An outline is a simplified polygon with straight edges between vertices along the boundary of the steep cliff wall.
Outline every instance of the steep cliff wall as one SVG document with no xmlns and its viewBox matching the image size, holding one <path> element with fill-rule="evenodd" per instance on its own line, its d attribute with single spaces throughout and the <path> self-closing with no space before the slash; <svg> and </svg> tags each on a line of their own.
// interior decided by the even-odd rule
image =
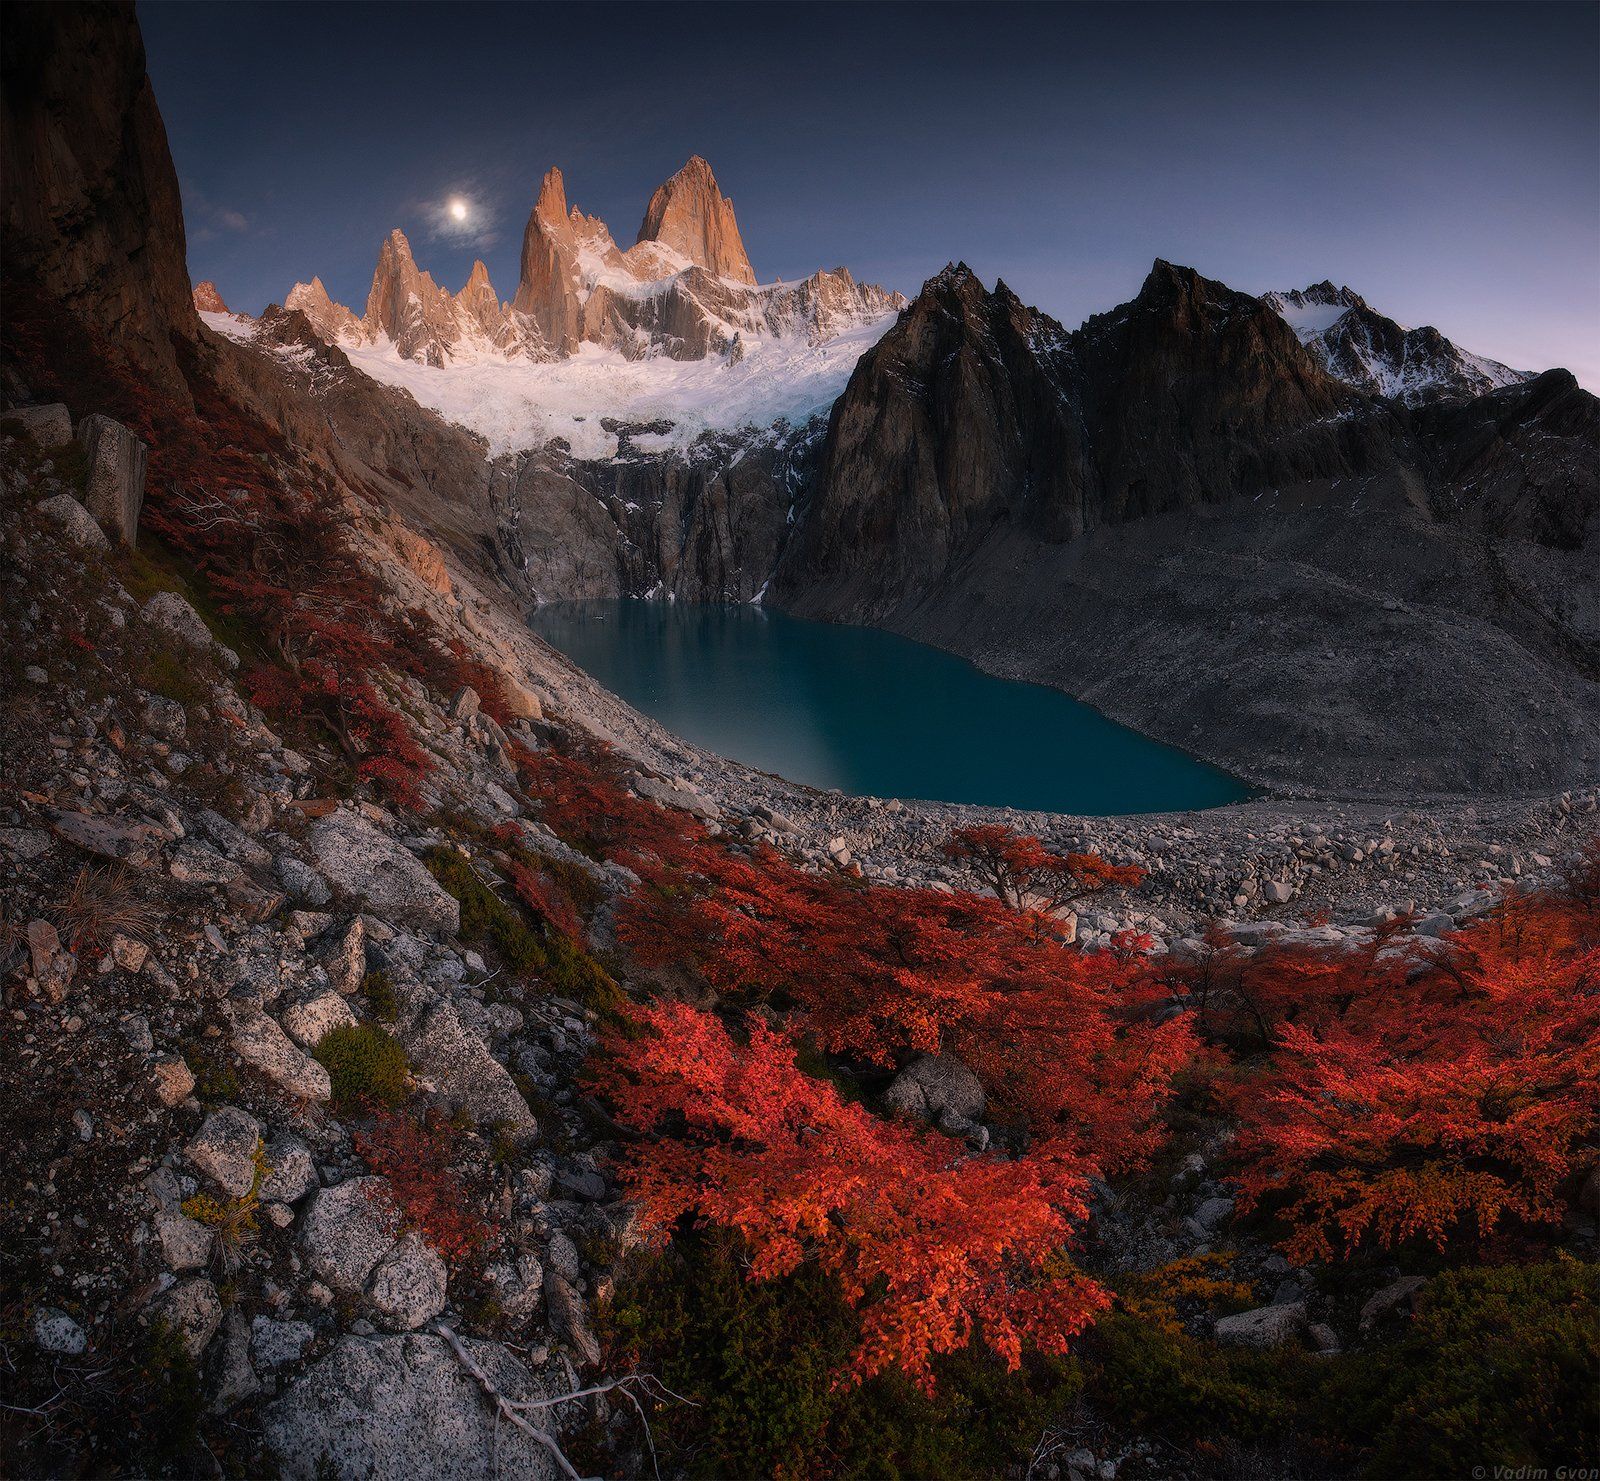
<svg viewBox="0 0 1600 1481">
<path fill-rule="evenodd" d="M 187 395 L 172 340 L 196 338 L 198 328 L 186 264 L 183 220 L 177 180 L 146 69 L 144 50 L 131 4 L 52 4 L 18 0 L 0 12 L 0 218 L 6 279 L 33 288 L 62 303 L 171 393 Z"/>
</svg>

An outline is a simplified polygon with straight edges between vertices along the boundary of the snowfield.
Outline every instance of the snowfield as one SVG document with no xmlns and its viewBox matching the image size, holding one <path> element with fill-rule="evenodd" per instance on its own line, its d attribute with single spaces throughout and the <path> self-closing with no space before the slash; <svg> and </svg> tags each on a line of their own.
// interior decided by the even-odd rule
<svg viewBox="0 0 1600 1481">
<path fill-rule="evenodd" d="M 745 336 L 742 358 L 732 362 L 717 356 L 681 362 L 659 354 L 631 361 L 617 351 L 586 344 L 568 359 L 545 363 L 484 352 L 439 368 L 402 358 L 388 339 L 369 345 L 341 345 L 354 366 L 377 381 L 409 391 L 421 405 L 484 437 L 495 455 L 535 448 L 563 438 L 577 459 L 609 459 L 618 455 L 618 437 L 600 424 L 608 418 L 630 423 L 671 421 L 671 431 L 634 438 L 634 446 L 655 451 L 686 448 L 703 432 L 767 427 L 783 419 L 796 426 L 829 409 L 842 392 L 857 361 L 896 321 L 892 312 L 813 346 L 802 336 Z M 256 322 L 243 315 L 202 313 L 200 318 L 216 331 L 243 343 L 254 339 Z"/>
</svg>

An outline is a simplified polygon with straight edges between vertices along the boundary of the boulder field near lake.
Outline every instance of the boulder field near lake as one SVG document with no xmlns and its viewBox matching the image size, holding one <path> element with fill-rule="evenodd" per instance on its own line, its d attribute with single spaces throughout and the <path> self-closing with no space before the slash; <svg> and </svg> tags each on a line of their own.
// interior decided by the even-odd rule
<svg viewBox="0 0 1600 1481">
<path fill-rule="evenodd" d="M 1071 330 L 954 264 L 909 299 L 836 269 L 763 282 L 709 163 L 696 155 L 650 195 L 627 248 L 538 161 L 515 291 L 501 301 L 481 262 L 453 294 L 389 234 L 359 315 L 312 278 L 257 316 L 228 309 L 228 282 L 190 284 L 182 197 L 132 6 L 12 3 L 3 10 L 0 549 L 3 553 L 0 1034 L 0 1471 L 14 1476 L 1024 1476 L 1070 1481 L 1465 1474 L 1464 1466 L 1583 1465 L 1594 1450 L 1600 1193 L 1600 406 L 1565 370 L 1517 371 L 1390 319 L 1332 282 L 1256 297 L 1159 261 L 1134 299 Z M 1248 784 L 1249 799 L 1199 811 L 1086 816 L 825 790 L 713 753 L 639 712 L 536 633 L 543 602 L 743 603 L 931 643 L 997 677 L 1044 684 Z"/>
</svg>

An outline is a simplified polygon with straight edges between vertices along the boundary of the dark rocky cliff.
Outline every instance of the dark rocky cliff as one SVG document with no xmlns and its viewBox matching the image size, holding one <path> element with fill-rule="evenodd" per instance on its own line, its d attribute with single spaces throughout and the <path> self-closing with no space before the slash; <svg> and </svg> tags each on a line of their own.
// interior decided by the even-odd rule
<svg viewBox="0 0 1600 1481">
<path fill-rule="evenodd" d="M 4 6 L 0 52 L 0 179 L 4 266 L 9 288 L 34 289 L 63 304 L 170 393 L 187 395 L 173 343 L 174 338 L 193 340 L 199 332 L 186 265 L 184 227 L 177 180 L 146 69 L 143 45 L 131 4 L 49 4 L 16 2 Z"/>
<path fill-rule="evenodd" d="M 1056 543 L 1105 525 L 1219 503 L 1260 490 L 1395 465 L 1395 414 L 1325 375 L 1280 317 L 1258 300 L 1164 262 L 1157 262 L 1136 299 L 1072 332 L 1018 300 L 1002 282 L 991 294 L 963 264 L 932 279 L 897 327 L 863 359 L 835 410 L 815 494 L 774 587 L 798 611 L 871 616 L 938 579 L 969 546 L 1001 523 Z"/>
<path fill-rule="evenodd" d="M 813 488 L 778 567 L 770 601 L 802 615 L 883 625 L 961 652 L 995 671 L 1063 686 L 1120 719 L 1277 787 L 1389 792 L 1527 788 L 1589 780 L 1600 766 L 1600 405 L 1561 370 L 1466 402 L 1409 408 L 1334 380 L 1265 302 L 1159 261 L 1134 301 L 1071 332 L 958 266 L 939 274 L 859 367 L 834 410 Z"/>
</svg>

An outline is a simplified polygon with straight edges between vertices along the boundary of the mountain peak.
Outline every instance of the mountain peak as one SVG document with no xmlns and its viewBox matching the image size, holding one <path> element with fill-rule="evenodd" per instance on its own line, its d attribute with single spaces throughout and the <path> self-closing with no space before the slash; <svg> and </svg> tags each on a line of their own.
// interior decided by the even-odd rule
<svg viewBox="0 0 1600 1481">
<path fill-rule="evenodd" d="M 402 262 L 414 263 L 414 257 L 409 242 L 402 229 L 396 227 L 387 235 L 383 251 L 389 253 Z"/>
<path fill-rule="evenodd" d="M 297 282 L 284 298 L 284 310 L 300 312 L 321 338 L 329 344 L 338 344 L 342 338 L 359 336 L 362 328 L 360 320 L 350 309 L 332 300 L 319 276 L 314 276 L 309 284 Z"/>
<path fill-rule="evenodd" d="M 1284 320 L 1328 374 L 1357 388 L 1414 406 L 1440 400 L 1463 400 L 1531 379 L 1530 373 L 1518 371 L 1460 348 L 1431 326 L 1408 328 L 1373 309 L 1358 293 L 1325 279 L 1304 289 L 1266 293 L 1261 300 Z"/>
<path fill-rule="evenodd" d="M 196 310 L 200 312 L 225 313 L 230 312 L 213 281 L 205 280 L 194 286 L 193 300 Z"/>
<path fill-rule="evenodd" d="M 656 242 L 681 254 L 691 262 L 720 277 L 747 284 L 757 282 L 739 233 L 731 201 L 722 195 L 708 161 L 695 154 L 653 193 L 638 234 L 637 243 Z"/>
<path fill-rule="evenodd" d="M 932 278 L 925 283 L 924 290 L 960 286 L 970 282 L 980 282 L 971 268 L 963 261 L 949 262 Z"/>
<path fill-rule="evenodd" d="M 533 215 L 542 222 L 555 226 L 565 223 L 568 213 L 563 176 L 559 167 L 553 166 L 543 176 Z"/>
</svg>

